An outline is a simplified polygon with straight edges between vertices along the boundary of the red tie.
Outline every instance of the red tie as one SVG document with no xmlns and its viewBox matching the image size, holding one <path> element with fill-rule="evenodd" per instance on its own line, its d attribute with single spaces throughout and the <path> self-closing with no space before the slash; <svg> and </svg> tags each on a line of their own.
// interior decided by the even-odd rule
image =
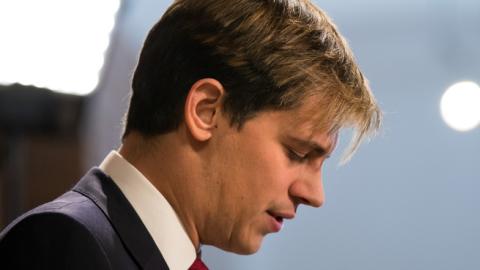
<svg viewBox="0 0 480 270">
<path fill-rule="evenodd" d="M 208 267 L 204 264 L 200 258 L 201 257 L 197 257 L 193 263 L 190 267 L 189 270 L 208 270 Z"/>
</svg>

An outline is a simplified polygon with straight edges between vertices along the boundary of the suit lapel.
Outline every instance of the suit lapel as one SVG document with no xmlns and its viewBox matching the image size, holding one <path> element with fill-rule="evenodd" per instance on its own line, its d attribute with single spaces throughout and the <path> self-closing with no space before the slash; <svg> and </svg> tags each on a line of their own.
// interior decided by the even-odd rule
<svg viewBox="0 0 480 270">
<path fill-rule="evenodd" d="M 133 208 L 126 198 L 110 177 L 106 176 L 99 168 L 92 168 L 79 182 L 73 189 L 73 190 L 86 196 L 92 200 L 103 212 L 107 217 L 134 258 L 142 269 L 168 269 L 167 265 L 150 234 Z"/>
</svg>

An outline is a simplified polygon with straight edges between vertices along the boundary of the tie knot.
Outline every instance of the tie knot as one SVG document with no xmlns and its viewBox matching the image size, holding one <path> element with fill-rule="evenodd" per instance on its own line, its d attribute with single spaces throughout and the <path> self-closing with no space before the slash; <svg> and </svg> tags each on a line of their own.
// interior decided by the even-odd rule
<svg viewBox="0 0 480 270">
<path fill-rule="evenodd" d="M 193 263 L 190 267 L 189 270 L 208 270 L 208 268 L 203 262 L 200 257 L 197 257 Z"/>
</svg>

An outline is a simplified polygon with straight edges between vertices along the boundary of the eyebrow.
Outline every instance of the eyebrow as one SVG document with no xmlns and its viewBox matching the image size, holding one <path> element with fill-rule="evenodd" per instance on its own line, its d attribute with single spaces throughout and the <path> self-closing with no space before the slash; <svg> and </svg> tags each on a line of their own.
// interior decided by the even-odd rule
<svg viewBox="0 0 480 270">
<path fill-rule="evenodd" d="M 297 137 L 287 136 L 287 139 L 291 141 L 301 147 L 310 149 L 319 155 L 323 155 L 327 154 L 325 158 L 330 158 L 332 150 L 332 145 L 327 146 L 329 147 L 324 147 L 320 145 L 315 142 L 298 138 Z M 327 150 L 328 148 L 330 151 L 329 153 Z"/>
</svg>

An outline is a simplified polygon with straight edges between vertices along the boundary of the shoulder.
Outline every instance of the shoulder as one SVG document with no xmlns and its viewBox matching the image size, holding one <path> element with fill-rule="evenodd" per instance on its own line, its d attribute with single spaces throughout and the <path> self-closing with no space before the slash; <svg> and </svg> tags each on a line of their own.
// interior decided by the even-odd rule
<svg viewBox="0 0 480 270">
<path fill-rule="evenodd" d="M 107 220 L 91 200 L 75 192 L 68 192 L 59 198 L 30 211 L 20 217 L 7 227 L 0 235 L 0 266 L 11 266 L 7 269 L 46 269 L 56 268 L 81 269 L 111 269 L 105 246 L 104 234 L 110 226 Z"/>
</svg>

